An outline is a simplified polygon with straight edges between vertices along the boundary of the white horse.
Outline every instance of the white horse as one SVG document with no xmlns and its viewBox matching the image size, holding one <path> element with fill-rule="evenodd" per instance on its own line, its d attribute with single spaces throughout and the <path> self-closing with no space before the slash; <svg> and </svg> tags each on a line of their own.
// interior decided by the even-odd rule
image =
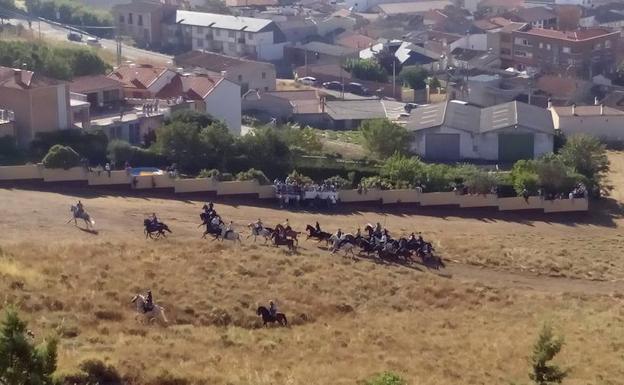
<svg viewBox="0 0 624 385">
<path fill-rule="evenodd" d="M 264 237 L 265 241 L 265 245 L 271 238 L 272 233 L 270 231 L 263 227 L 259 228 L 253 223 L 249 223 L 247 227 L 251 230 L 251 234 L 246 238 L 248 238 L 252 236 L 254 237 L 254 242 L 256 242 L 256 238 L 259 236 Z"/>
<path fill-rule="evenodd" d="M 243 244 L 242 243 L 241 237 L 239 233 L 232 230 L 228 232 L 227 231 L 227 227 L 223 224 L 222 223 L 219 227 L 221 230 L 221 240 L 230 240 L 236 242 L 237 240 L 239 244 Z"/>
<path fill-rule="evenodd" d="M 85 221 L 87 228 L 89 228 L 95 225 L 95 222 L 86 211 L 79 212 L 78 207 L 73 205 L 72 205 L 70 209 L 73 218 L 75 223 L 75 226 L 77 226 L 77 219 L 82 219 Z"/>
<path fill-rule="evenodd" d="M 142 316 L 148 323 L 156 320 L 161 322 L 163 325 L 169 324 L 165 314 L 165 309 L 159 305 L 153 304 L 153 307 L 151 311 L 145 312 L 145 308 L 146 300 L 144 296 L 140 294 L 136 294 L 130 302 L 136 304 L 137 317 Z"/>
<path fill-rule="evenodd" d="M 338 238 L 334 233 L 329 239 L 332 244 L 331 252 L 332 254 L 336 253 L 340 249 L 344 250 L 344 257 L 346 257 L 349 253 L 355 260 L 355 254 L 354 252 L 355 244 L 354 244 L 350 242 L 345 242 L 339 247 L 340 242 L 345 238 L 344 234 L 342 238 Z"/>
</svg>

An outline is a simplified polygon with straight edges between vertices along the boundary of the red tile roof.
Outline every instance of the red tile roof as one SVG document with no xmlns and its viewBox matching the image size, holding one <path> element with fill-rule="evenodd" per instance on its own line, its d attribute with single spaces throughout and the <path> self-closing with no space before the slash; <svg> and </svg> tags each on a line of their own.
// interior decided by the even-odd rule
<svg viewBox="0 0 624 385">
<path fill-rule="evenodd" d="M 572 41 L 580 41 L 587 40 L 612 34 L 618 34 L 620 33 L 604 28 L 595 28 L 581 29 L 574 31 L 562 31 L 547 29 L 533 28 L 529 30 L 521 33 L 523 33 L 531 35 L 561 40 Z"/>
<path fill-rule="evenodd" d="M 335 43 L 342 46 L 357 49 L 363 49 L 367 48 L 372 44 L 376 43 L 376 40 L 367 36 L 360 34 L 347 31 L 339 35 L 336 39 Z"/>
<path fill-rule="evenodd" d="M 231 7 L 243 7 L 264 6 L 277 6 L 280 2 L 277 0 L 225 0 L 226 6 Z"/>
<path fill-rule="evenodd" d="M 104 75 L 96 75 L 92 76 L 85 76 L 74 78 L 70 84 L 70 91 L 80 93 L 86 93 L 90 92 L 105 89 L 116 88 L 120 88 L 124 85 L 119 81 Z"/>
<path fill-rule="evenodd" d="M 64 82 L 58 80 L 42 76 L 31 71 L 10 68 L 0 66 L 0 87 L 20 89 L 30 89 L 42 87 L 46 87 L 60 84 Z"/>
<path fill-rule="evenodd" d="M 122 82 L 124 87 L 142 89 L 146 89 L 155 81 L 163 75 L 169 70 L 163 67 L 155 67 L 151 65 L 144 64 L 140 65 L 124 65 L 119 67 L 115 71 L 108 75 L 109 78 Z"/>
<path fill-rule="evenodd" d="M 169 84 L 168 84 L 155 96 L 161 98 L 170 98 L 182 96 L 192 100 L 202 100 L 224 79 L 221 77 L 217 77 L 206 75 L 194 75 L 176 75 Z"/>
</svg>

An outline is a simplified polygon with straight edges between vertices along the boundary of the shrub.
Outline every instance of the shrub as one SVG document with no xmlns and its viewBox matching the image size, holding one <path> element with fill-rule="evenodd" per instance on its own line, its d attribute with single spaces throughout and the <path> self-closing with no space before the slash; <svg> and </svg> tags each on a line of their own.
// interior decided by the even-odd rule
<svg viewBox="0 0 624 385">
<path fill-rule="evenodd" d="M 531 371 L 529 374 L 530 379 L 537 385 L 541 385 L 558 384 L 562 382 L 568 374 L 567 370 L 562 370 L 556 365 L 550 363 L 561 350 L 563 346 L 563 339 L 560 337 L 555 337 L 551 327 L 548 325 L 544 325 L 533 348 L 533 353 L 531 359 Z"/>
<path fill-rule="evenodd" d="M 587 180 L 589 193 L 597 197 L 607 191 L 608 187 L 604 185 L 604 180 L 609 169 L 609 161 L 606 152 L 606 148 L 597 138 L 586 135 L 576 135 L 568 138 L 560 151 L 561 160 L 567 166 L 571 168 L 577 173 L 583 175 Z"/>
<path fill-rule="evenodd" d="M 219 180 L 221 176 L 221 172 L 217 169 L 209 169 L 211 170 L 205 169 L 203 169 L 199 172 L 198 177 L 201 178 L 214 178 L 218 180 Z"/>
<path fill-rule="evenodd" d="M 114 140 L 109 143 L 107 150 L 108 158 L 119 166 L 123 166 L 128 161 L 132 166 L 136 167 L 140 166 L 157 167 L 163 166 L 167 164 L 167 159 L 163 156 L 158 154 L 154 151 L 130 145 L 129 143 L 121 140 Z"/>
<path fill-rule="evenodd" d="M 364 121 L 360 127 L 364 141 L 365 147 L 371 152 L 384 159 L 396 153 L 403 153 L 406 151 L 409 137 L 409 133 L 407 132 L 406 128 L 400 125 L 393 123 L 386 119 L 377 119 Z"/>
<path fill-rule="evenodd" d="M 340 176 L 337 175 L 332 177 L 325 179 L 324 183 L 328 183 L 332 185 L 337 189 L 351 189 L 353 186 L 353 182 Z"/>
<path fill-rule="evenodd" d="M 68 375 L 64 376 L 62 383 L 81 385 L 99 384 L 102 385 L 122 385 L 122 379 L 118 372 L 114 367 L 96 359 L 82 361 L 79 366 L 80 372 L 76 374 Z"/>
<path fill-rule="evenodd" d="M 294 170 L 287 176 L 291 179 L 294 180 L 297 184 L 302 185 L 309 184 L 313 184 L 314 182 L 312 179 L 307 176 L 303 175 L 295 170 Z"/>
<path fill-rule="evenodd" d="M 362 178 L 360 182 L 361 186 L 368 189 L 374 189 L 389 190 L 395 187 L 392 182 L 387 179 L 377 176 L 373 176 L 371 177 Z"/>
<path fill-rule="evenodd" d="M 267 185 L 272 184 L 262 171 L 252 168 L 244 172 L 239 172 L 236 176 L 236 180 L 241 181 L 245 181 L 254 180 L 258 181 L 259 184 L 263 185 Z"/>
<path fill-rule="evenodd" d="M 409 157 L 396 153 L 388 159 L 386 159 L 381 168 L 380 176 L 391 181 L 396 185 L 413 185 L 418 184 L 425 179 L 426 171 L 426 165 L 416 157 Z"/>
<path fill-rule="evenodd" d="M 390 372 L 383 372 L 364 382 L 364 385 L 407 385 L 407 382 L 400 376 L 394 373 Z"/>
<path fill-rule="evenodd" d="M 34 140 L 31 143 L 32 154 L 40 159 L 49 151 L 51 147 L 57 144 L 65 146 L 69 146 L 92 163 L 96 164 L 105 162 L 107 153 L 108 139 L 102 130 L 85 130 L 71 129 L 69 130 L 62 130 L 37 133 Z"/>
<path fill-rule="evenodd" d="M 376 61 L 372 59 L 348 59 L 345 65 L 345 70 L 352 74 L 352 75 L 358 79 L 380 82 L 388 82 L 388 75 L 382 66 Z"/>
<path fill-rule="evenodd" d="M 425 88 L 427 79 L 429 75 L 427 71 L 423 68 L 418 66 L 411 66 L 403 69 L 401 72 L 399 77 L 403 84 L 408 87 L 412 89 L 421 89 Z"/>
<path fill-rule="evenodd" d="M 422 183 L 423 191 L 428 192 L 434 192 L 449 191 L 454 181 L 454 175 L 452 167 L 444 164 L 428 164 L 425 171 L 425 179 Z"/>
<path fill-rule="evenodd" d="M 45 168 L 56 169 L 68 169 L 79 166 L 81 163 L 79 154 L 70 147 L 56 144 L 52 147 L 44 158 L 42 162 Z"/>
</svg>

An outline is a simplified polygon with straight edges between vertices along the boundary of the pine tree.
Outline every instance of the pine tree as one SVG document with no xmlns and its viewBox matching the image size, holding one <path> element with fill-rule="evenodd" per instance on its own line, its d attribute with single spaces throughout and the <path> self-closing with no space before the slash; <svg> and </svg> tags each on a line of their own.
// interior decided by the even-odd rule
<svg viewBox="0 0 624 385">
<path fill-rule="evenodd" d="M 530 379 L 537 385 L 541 385 L 560 384 L 568 374 L 567 370 L 563 370 L 556 365 L 550 363 L 559 352 L 563 346 L 563 339 L 560 337 L 555 337 L 551 325 L 544 325 L 536 342 L 533 348 L 533 354 L 531 358 L 531 363 L 532 371 L 529 375 Z"/>
</svg>

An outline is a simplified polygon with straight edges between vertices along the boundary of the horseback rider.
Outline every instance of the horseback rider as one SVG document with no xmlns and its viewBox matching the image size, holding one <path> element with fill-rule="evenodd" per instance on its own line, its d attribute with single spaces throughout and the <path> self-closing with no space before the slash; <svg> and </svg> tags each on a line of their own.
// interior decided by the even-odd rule
<svg viewBox="0 0 624 385">
<path fill-rule="evenodd" d="M 339 228 L 336 233 L 335 235 L 338 240 L 341 240 L 342 238 L 343 233 L 342 232 L 340 228 Z"/>
<path fill-rule="evenodd" d="M 151 290 L 148 290 L 146 296 L 146 300 L 144 304 L 144 312 L 146 313 L 152 311 L 154 307 L 153 298 Z"/>
<path fill-rule="evenodd" d="M 286 219 L 286 220 L 283 224 L 284 230 L 287 231 L 291 230 L 292 229 L 291 227 L 288 219 Z"/>
<path fill-rule="evenodd" d="M 233 221 L 230 221 L 230 222 L 227 226 L 223 235 L 223 238 L 226 239 L 229 233 L 233 232 Z"/>
<path fill-rule="evenodd" d="M 357 239 L 361 238 L 361 229 L 359 228 L 358 227 L 356 233 L 355 238 Z"/>
<path fill-rule="evenodd" d="M 84 207 L 80 199 L 76 205 L 77 209 L 76 216 L 79 217 L 84 213 Z"/>
<path fill-rule="evenodd" d="M 272 301 L 270 301 L 269 304 L 269 310 L 268 308 L 270 315 L 274 318 L 276 318 L 278 311 L 278 310 L 274 302 Z"/>
<path fill-rule="evenodd" d="M 151 223 L 154 227 L 155 226 L 159 225 L 160 222 L 159 222 L 157 217 L 155 213 L 152 213 L 151 218 Z"/>
<path fill-rule="evenodd" d="M 210 224 L 213 229 L 217 229 L 219 226 L 221 222 L 221 218 L 217 215 L 213 216 L 211 221 Z"/>
<path fill-rule="evenodd" d="M 380 239 L 380 243 L 382 244 L 386 244 L 388 240 L 388 231 L 386 230 L 384 230 Z"/>
<path fill-rule="evenodd" d="M 377 234 L 381 234 L 382 232 L 382 228 L 380 223 L 378 222 L 377 221 L 374 231 Z"/>
<path fill-rule="evenodd" d="M 321 231 L 320 225 L 318 221 L 316 221 L 315 228 L 316 232 L 318 233 L 322 232 Z"/>
<path fill-rule="evenodd" d="M 256 231 L 261 231 L 263 228 L 263 224 L 260 218 L 258 218 L 258 219 L 254 224 Z"/>
</svg>

